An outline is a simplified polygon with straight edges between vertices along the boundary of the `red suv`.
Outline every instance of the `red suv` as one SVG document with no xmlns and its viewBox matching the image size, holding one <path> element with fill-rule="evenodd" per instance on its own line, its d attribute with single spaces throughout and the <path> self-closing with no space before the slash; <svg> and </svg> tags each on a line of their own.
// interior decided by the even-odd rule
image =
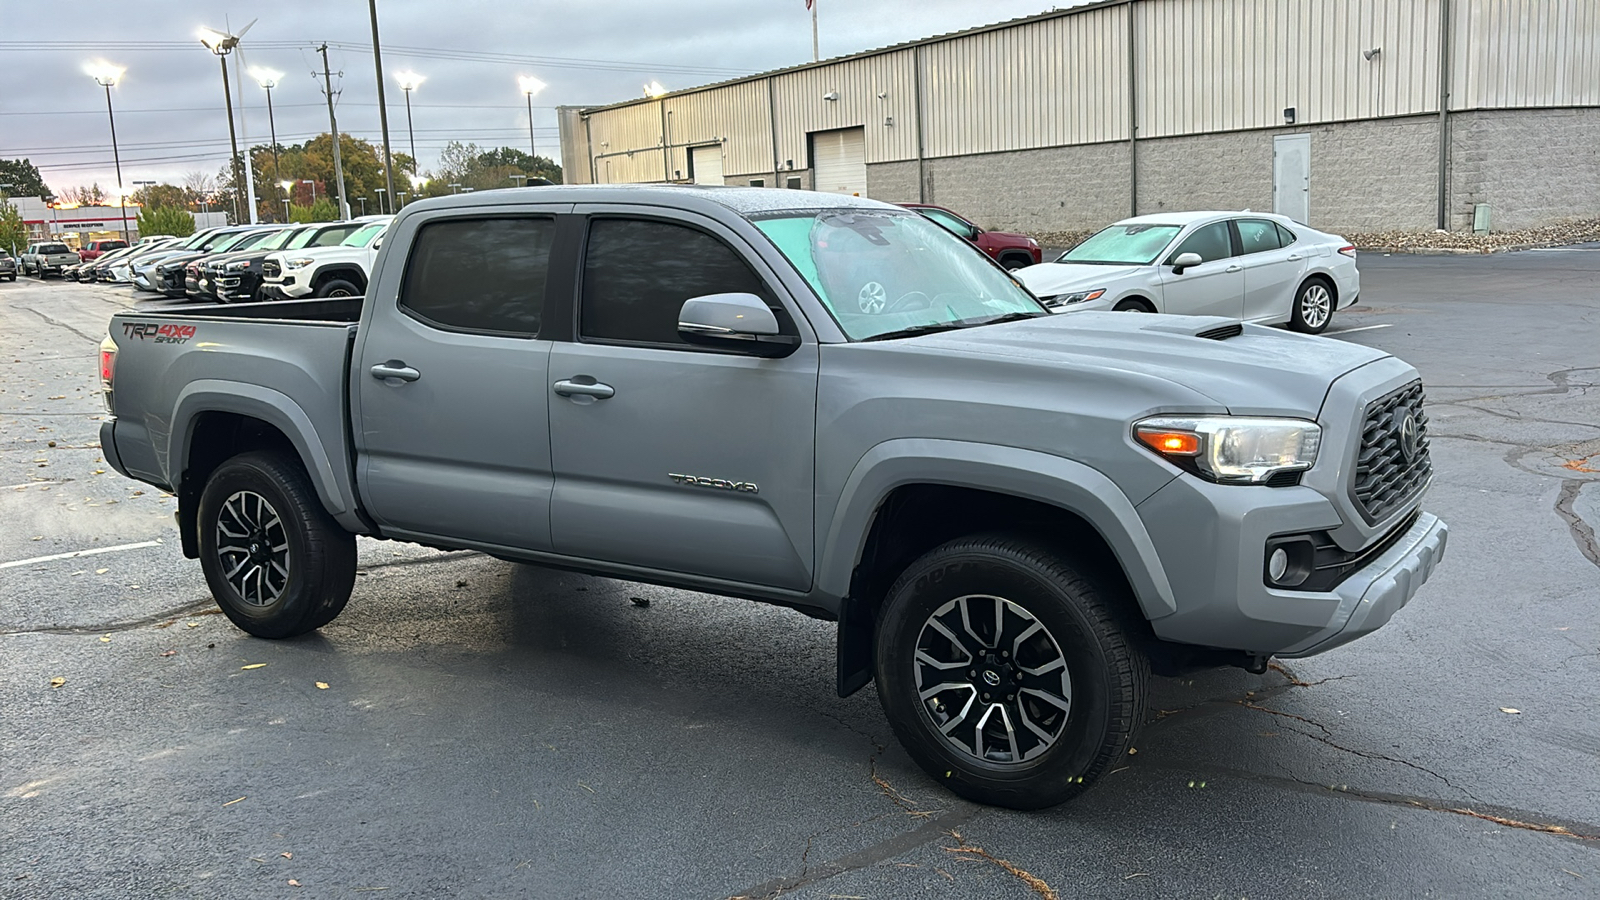
<svg viewBox="0 0 1600 900">
<path fill-rule="evenodd" d="M 93 241 L 78 251 L 79 261 L 85 263 L 95 260 L 104 253 L 125 248 L 129 246 L 126 241 L 119 239 Z"/>
<path fill-rule="evenodd" d="M 998 231 L 986 231 L 948 209 L 929 204 L 901 202 L 900 206 L 913 210 L 959 236 L 968 240 L 1007 269 L 1016 269 L 1043 262 L 1039 243 L 1025 235 Z"/>
</svg>

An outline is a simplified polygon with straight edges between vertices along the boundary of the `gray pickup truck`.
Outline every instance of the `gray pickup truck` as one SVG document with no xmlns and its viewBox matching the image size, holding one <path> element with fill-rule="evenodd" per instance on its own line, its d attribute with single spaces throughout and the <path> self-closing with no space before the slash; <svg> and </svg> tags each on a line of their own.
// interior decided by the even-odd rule
<svg viewBox="0 0 1600 900">
<path fill-rule="evenodd" d="M 29 245 L 21 258 L 23 274 L 32 274 L 42 279 L 52 273 L 60 275 L 65 267 L 78 264 L 80 260 L 77 254 L 67 244 L 59 242 L 41 242 Z"/>
<path fill-rule="evenodd" d="M 198 559 L 220 608 L 246 632 L 271 639 L 304 633 L 333 621 L 353 590 L 356 533 L 779 604 L 837 623 L 837 681 L 841 697 L 875 680 L 884 712 L 907 751 L 935 779 L 973 800 L 1025 809 L 1068 800 L 1118 763 L 1142 724 L 1148 674 L 1322 653 L 1378 629 L 1414 596 L 1443 554 L 1447 528 L 1419 505 L 1432 476 L 1421 382 L 1412 366 L 1369 347 L 1214 319 L 1111 313 L 1053 316 L 1003 271 L 963 241 L 910 211 L 863 199 L 776 189 L 586 186 L 480 192 L 412 203 L 392 222 L 365 297 L 123 312 L 113 318 L 101 361 L 109 409 L 101 446 L 117 471 L 175 493 L 184 555 Z"/>
</svg>

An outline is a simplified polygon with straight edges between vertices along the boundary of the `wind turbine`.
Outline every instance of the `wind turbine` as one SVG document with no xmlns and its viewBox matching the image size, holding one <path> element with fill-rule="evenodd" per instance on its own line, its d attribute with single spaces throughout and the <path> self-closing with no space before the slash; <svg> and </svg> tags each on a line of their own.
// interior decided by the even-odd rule
<svg viewBox="0 0 1600 900">
<path fill-rule="evenodd" d="M 235 59 L 234 76 L 239 96 L 239 130 L 247 150 L 243 156 L 243 177 L 245 190 L 248 200 L 249 220 L 252 225 L 258 222 L 257 200 L 254 187 L 253 168 L 244 113 L 244 83 L 241 70 L 243 66 L 243 52 L 239 45 L 243 37 L 260 19 L 256 18 L 246 25 L 237 34 L 205 27 L 199 30 L 199 40 L 222 61 L 225 95 L 228 91 L 226 64 L 226 56 L 238 49 Z M 233 116 L 231 94 L 228 98 L 230 126 L 231 133 Z M 233 149 L 236 159 L 239 151 L 236 144 Z"/>
</svg>

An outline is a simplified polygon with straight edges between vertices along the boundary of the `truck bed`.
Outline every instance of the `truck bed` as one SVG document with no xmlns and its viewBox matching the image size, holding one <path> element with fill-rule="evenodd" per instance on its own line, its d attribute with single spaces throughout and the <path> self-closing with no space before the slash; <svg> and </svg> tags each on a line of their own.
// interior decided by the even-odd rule
<svg viewBox="0 0 1600 900">
<path fill-rule="evenodd" d="M 117 346 L 114 380 L 140 385 L 138 390 L 111 393 L 113 418 L 101 435 L 117 470 L 171 490 L 181 482 L 192 446 L 210 430 L 233 428 L 230 417 L 260 420 L 279 430 L 296 448 L 329 511 L 355 525 L 351 468 L 346 443 L 348 366 L 362 303 L 360 298 L 127 309 L 113 316 L 109 337 Z"/>
</svg>

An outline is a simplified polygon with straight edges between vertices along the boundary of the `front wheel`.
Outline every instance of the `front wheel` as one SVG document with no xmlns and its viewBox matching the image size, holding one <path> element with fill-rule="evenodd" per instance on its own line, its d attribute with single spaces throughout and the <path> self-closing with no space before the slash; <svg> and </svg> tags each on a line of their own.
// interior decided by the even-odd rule
<svg viewBox="0 0 1600 900">
<path fill-rule="evenodd" d="M 200 497 L 196 523 L 202 568 L 214 598 L 231 621 L 244 631 L 262 638 L 286 638 L 312 631 L 332 621 L 344 608 L 353 587 L 356 564 L 355 536 L 341 528 L 326 512 L 299 463 L 278 453 L 259 451 L 236 456 L 215 469 Z"/>
<path fill-rule="evenodd" d="M 360 288 L 350 280 L 336 278 L 328 281 L 319 287 L 315 293 L 317 298 L 336 298 L 360 296 L 361 292 Z"/>
<path fill-rule="evenodd" d="M 1000 535 L 959 539 L 933 550 L 912 564 L 891 588 L 877 630 L 875 671 L 881 703 L 898 739 L 925 772 L 968 800 L 1018 809 L 1038 809 L 1059 804 L 1082 792 L 1126 755 L 1143 717 L 1149 663 L 1117 616 L 1131 598 L 1118 595 L 1051 550 L 1025 540 Z"/>
<path fill-rule="evenodd" d="M 1319 279 L 1312 279 L 1303 284 L 1295 296 L 1290 325 L 1293 330 L 1309 334 L 1319 334 L 1327 328 L 1334 310 L 1334 301 L 1333 292 L 1326 282 Z"/>
</svg>

